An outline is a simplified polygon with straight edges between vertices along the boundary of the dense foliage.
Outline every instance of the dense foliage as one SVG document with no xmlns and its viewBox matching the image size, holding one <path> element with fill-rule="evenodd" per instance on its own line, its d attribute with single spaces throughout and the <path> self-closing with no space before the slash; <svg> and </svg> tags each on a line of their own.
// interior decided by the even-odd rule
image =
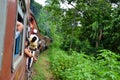
<svg viewBox="0 0 120 80">
<path fill-rule="evenodd" d="M 120 1 L 118 0 L 47 0 L 46 2 L 46 6 L 41 8 L 40 10 L 39 17 L 38 21 L 39 27 L 44 35 L 46 35 L 52 38 L 53 39 L 53 43 L 50 47 L 50 53 L 49 51 L 51 62 L 51 70 L 52 70 L 54 75 L 55 75 L 56 80 L 104 80 L 118 80 L 120 79 L 119 75 L 120 75 L 119 69 L 120 70 L 119 64 L 120 66 L 119 58 L 120 60 L 119 52 L 120 54 L 120 27 L 119 29 L 120 23 Z M 72 8 L 70 8 L 66 5 L 67 8 L 61 8 L 61 7 L 60 3 L 65 4 L 68 4 L 72 6 Z"/>
<path fill-rule="evenodd" d="M 120 33 L 119 35 L 120 30 L 119 26 L 120 26 L 119 22 L 120 20 L 119 16 L 120 10 L 119 1 L 105 0 L 62 0 L 58 1 L 52 0 L 47 0 L 48 3 L 44 9 L 46 9 L 49 14 L 49 17 L 53 25 L 54 24 L 57 28 L 58 32 L 60 32 L 61 33 L 64 40 L 61 46 L 62 49 L 67 50 L 72 49 L 78 52 L 82 51 L 80 50 L 85 51 L 81 47 L 82 44 L 85 44 L 85 47 L 88 48 L 89 51 L 94 48 L 94 49 L 98 48 L 97 49 L 101 48 L 104 49 L 109 49 L 115 52 L 120 52 L 120 46 L 117 44 L 120 44 L 119 37 L 120 39 Z M 68 8 L 64 9 L 60 7 L 60 3 L 67 4 L 68 4 L 74 7 L 72 8 Z M 89 47 L 90 45 L 91 49 Z M 72 4 L 74 3 L 75 5 Z M 87 45 L 90 44 L 89 46 Z M 50 25 L 49 27 L 51 27 Z M 87 52 L 86 50 L 85 52 Z"/>
<path fill-rule="evenodd" d="M 120 61 L 119 63 L 118 59 L 120 56 L 119 56 L 112 52 L 108 50 L 104 50 L 100 51 L 100 54 L 96 57 L 86 55 L 83 53 L 80 54 L 74 51 L 73 50 L 72 55 L 70 55 L 66 54 L 66 52 L 59 50 L 61 49 L 52 48 L 51 53 L 50 51 L 51 55 L 51 69 L 52 69 L 55 76 L 56 80 L 97 80 L 95 79 L 100 80 L 119 80 L 120 78 L 120 71 L 119 73 L 120 67 Z"/>
<path fill-rule="evenodd" d="M 57 29 L 55 33 L 62 35 L 63 40 L 61 46 L 62 49 L 67 50 L 71 49 L 76 51 L 78 52 L 82 51 L 81 50 L 85 52 L 89 51 L 90 52 L 92 48 L 97 49 L 107 49 L 111 50 L 115 52 L 120 52 L 120 42 L 119 37 L 120 39 L 120 33 L 119 35 L 120 30 L 119 25 L 120 27 L 119 21 L 120 23 L 120 18 L 119 13 L 120 15 L 119 1 L 105 0 L 94 0 L 96 1 L 90 0 L 62 0 L 58 1 L 52 0 L 46 0 L 47 4 L 44 8 L 33 0 L 31 0 L 32 4 L 31 3 L 31 8 L 34 13 L 36 18 L 38 22 L 39 28 L 40 28 L 42 33 L 49 36 L 49 37 L 53 37 L 51 31 L 53 30 L 53 26 L 57 27 L 54 29 Z M 67 4 L 68 4 L 74 7 L 72 8 L 65 8 L 67 9 L 61 8 L 60 3 Z M 82 49 L 81 47 L 84 43 L 84 47 Z M 87 47 L 87 51 L 83 49 Z M 77 5 L 73 5 L 73 3 L 75 4 Z"/>
</svg>

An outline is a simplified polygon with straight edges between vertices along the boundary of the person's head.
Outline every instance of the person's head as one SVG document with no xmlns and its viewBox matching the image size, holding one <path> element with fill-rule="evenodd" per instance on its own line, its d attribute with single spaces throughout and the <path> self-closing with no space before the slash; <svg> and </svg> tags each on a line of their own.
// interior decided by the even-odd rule
<svg viewBox="0 0 120 80">
<path fill-rule="evenodd" d="M 34 42 L 38 39 L 36 38 L 38 37 L 34 36 L 31 41 L 32 42 Z"/>
</svg>

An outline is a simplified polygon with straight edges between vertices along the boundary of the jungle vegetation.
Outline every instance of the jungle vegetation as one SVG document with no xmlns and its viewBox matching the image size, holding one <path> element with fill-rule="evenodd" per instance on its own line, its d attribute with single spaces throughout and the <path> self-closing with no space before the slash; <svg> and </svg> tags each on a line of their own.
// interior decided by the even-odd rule
<svg viewBox="0 0 120 80">
<path fill-rule="evenodd" d="M 56 80 L 108 80 L 119 80 L 120 78 L 120 48 L 120 1 L 118 0 L 46 0 L 46 6 L 43 7 L 43 6 L 31 0 L 32 1 L 31 5 L 31 9 L 34 13 L 38 23 L 39 29 L 40 29 L 42 34 L 48 36 L 52 39 L 53 42 L 51 44 L 49 48 L 49 54 L 51 69 L 53 73 Z M 67 4 L 65 8 L 61 8 L 61 4 Z M 69 8 L 68 4 L 72 6 L 72 8 Z"/>
</svg>

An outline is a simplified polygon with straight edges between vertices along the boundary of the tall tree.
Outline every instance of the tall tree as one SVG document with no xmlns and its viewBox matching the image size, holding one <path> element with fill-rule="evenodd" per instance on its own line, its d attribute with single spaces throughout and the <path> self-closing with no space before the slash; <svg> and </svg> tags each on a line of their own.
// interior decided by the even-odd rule
<svg viewBox="0 0 120 80">
<path fill-rule="evenodd" d="M 119 52 L 120 50 L 120 46 L 118 45 L 116 45 L 120 42 L 119 40 L 120 36 L 119 31 L 120 30 L 119 27 L 120 26 L 119 21 L 119 15 L 120 11 L 119 6 L 119 1 L 105 0 L 62 0 L 58 1 L 54 0 L 47 0 L 46 3 L 46 7 L 45 5 L 44 10 L 40 10 L 42 14 L 38 14 L 43 18 L 38 20 L 42 23 L 39 24 L 42 26 L 46 26 L 42 28 L 46 29 L 46 31 L 44 33 L 54 30 L 52 26 L 54 26 L 54 27 L 56 30 L 55 34 L 62 34 L 63 40 L 62 44 L 63 43 L 61 47 L 66 50 L 69 50 L 70 48 L 74 50 L 79 51 L 87 49 L 94 47 L 94 49 L 100 47 L 108 49 Z M 67 8 L 65 9 L 61 8 L 61 2 L 63 5 L 64 3 Z M 117 7 L 114 7 L 113 9 L 113 3 L 117 5 Z M 74 8 L 69 8 L 68 5 L 74 6 L 72 7 Z M 46 14 L 47 16 L 44 15 Z M 46 19 L 48 20 L 45 20 Z"/>
</svg>

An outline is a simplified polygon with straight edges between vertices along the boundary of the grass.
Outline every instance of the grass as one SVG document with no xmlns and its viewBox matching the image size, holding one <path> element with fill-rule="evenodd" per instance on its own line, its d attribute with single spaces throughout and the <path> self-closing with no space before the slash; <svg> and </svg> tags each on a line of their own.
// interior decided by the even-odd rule
<svg viewBox="0 0 120 80">
<path fill-rule="evenodd" d="M 34 74 L 33 72 L 32 80 L 53 80 L 53 75 L 52 75 L 50 70 L 49 69 L 49 63 L 48 50 L 47 50 L 43 52 L 39 55 L 38 60 L 33 66 Z"/>
</svg>

